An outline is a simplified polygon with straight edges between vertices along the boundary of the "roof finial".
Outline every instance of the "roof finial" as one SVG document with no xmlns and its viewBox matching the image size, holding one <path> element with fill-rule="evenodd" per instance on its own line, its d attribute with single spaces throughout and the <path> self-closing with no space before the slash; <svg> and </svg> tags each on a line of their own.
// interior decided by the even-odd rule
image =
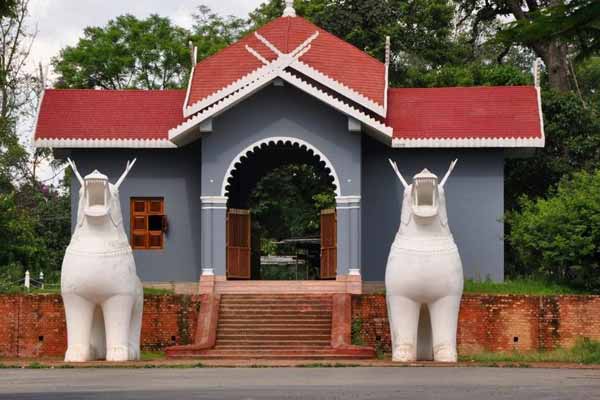
<svg viewBox="0 0 600 400">
<path fill-rule="evenodd" d="M 285 8 L 283 12 L 283 17 L 296 17 L 296 12 L 294 8 L 293 0 L 284 0 Z"/>
<path fill-rule="evenodd" d="M 536 58 L 533 64 L 532 70 L 533 68 L 534 86 L 537 88 L 541 87 L 540 86 L 540 68 L 541 60 L 540 58 Z"/>
</svg>

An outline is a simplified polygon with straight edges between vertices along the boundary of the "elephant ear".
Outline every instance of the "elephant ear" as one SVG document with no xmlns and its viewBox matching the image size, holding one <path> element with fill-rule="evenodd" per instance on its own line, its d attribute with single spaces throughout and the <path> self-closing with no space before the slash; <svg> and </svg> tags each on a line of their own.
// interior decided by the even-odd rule
<svg viewBox="0 0 600 400">
<path fill-rule="evenodd" d="M 410 205 L 411 196 L 410 196 L 412 189 L 412 185 L 410 185 L 405 188 L 403 198 L 401 214 L 401 222 L 403 225 L 407 225 L 410 223 L 412 212 L 411 203 Z"/>
<path fill-rule="evenodd" d="M 444 188 L 440 185 L 438 186 L 439 204 L 439 214 L 440 222 L 443 227 L 447 227 L 448 223 L 448 218 L 447 214 L 446 201 Z"/>
</svg>

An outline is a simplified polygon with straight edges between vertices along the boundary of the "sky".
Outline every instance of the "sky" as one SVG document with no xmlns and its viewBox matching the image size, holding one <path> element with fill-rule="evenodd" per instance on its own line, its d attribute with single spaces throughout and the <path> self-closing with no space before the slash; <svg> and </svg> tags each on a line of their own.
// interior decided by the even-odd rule
<svg viewBox="0 0 600 400">
<path fill-rule="evenodd" d="M 32 49 L 31 65 L 36 65 L 41 61 L 45 66 L 64 46 L 76 44 L 86 26 L 103 26 L 111 19 L 123 14 L 129 13 L 139 17 L 145 17 L 154 13 L 170 18 L 175 24 L 189 28 L 192 24 L 191 16 L 198 5 L 205 4 L 218 14 L 227 15 L 245 16 L 262 2 L 261 0 L 30 0 L 30 15 L 29 24 L 33 28 L 37 25 L 38 34 Z"/>
<path fill-rule="evenodd" d="M 54 76 L 49 65 L 51 60 L 64 46 L 75 45 L 82 34 L 85 27 L 92 26 L 104 26 L 109 20 L 126 13 L 132 14 L 137 17 L 145 17 L 154 13 L 171 19 L 175 24 L 188 28 L 192 25 L 192 15 L 200 4 L 204 4 L 220 15 L 234 15 L 243 17 L 265 0 L 29 0 L 30 17 L 28 23 L 31 29 L 37 29 L 37 35 L 33 44 L 29 64 L 29 69 L 35 71 L 40 61 L 45 68 L 50 81 Z M 24 144 L 31 146 L 31 129 L 34 121 L 22 121 L 19 132 Z M 60 171 L 54 171 L 48 164 L 40 167 L 40 179 L 46 180 L 53 176 Z M 63 174 L 59 175 L 47 183 L 56 182 Z"/>
</svg>

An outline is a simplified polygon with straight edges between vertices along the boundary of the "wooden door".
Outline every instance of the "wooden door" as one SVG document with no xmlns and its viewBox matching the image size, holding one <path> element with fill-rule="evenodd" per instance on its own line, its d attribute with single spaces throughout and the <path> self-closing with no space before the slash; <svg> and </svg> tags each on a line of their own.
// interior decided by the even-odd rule
<svg viewBox="0 0 600 400">
<path fill-rule="evenodd" d="M 251 275 L 251 223 L 249 210 L 233 209 L 229 209 L 227 215 L 226 243 L 227 273 L 227 278 L 244 279 L 250 279 Z"/>
<path fill-rule="evenodd" d="M 337 228 L 336 213 L 334 209 L 321 210 L 320 223 L 321 255 L 320 258 L 320 279 L 335 279 L 337 271 Z"/>
</svg>

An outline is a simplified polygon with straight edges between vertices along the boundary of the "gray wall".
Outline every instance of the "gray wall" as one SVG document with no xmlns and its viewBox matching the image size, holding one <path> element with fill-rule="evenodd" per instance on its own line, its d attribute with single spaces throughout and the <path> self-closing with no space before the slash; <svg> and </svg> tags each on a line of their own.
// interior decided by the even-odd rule
<svg viewBox="0 0 600 400">
<path fill-rule="evenodd" d="M 360 194 L 361 134 L 349 133 L 347 117 L 316 99 L 289 85 L 281 86 L 271 85 L 241 103 L 213 120 L 213 132 L 202 138 L 202 154 L 203 162 L 202 179 L 203 195 L 220 196 L 223 179 L 231 161 L 245 148 L 255 142 L 269 137 L 282 136 L 296 137 L 308 142 L 320 150 L 331 162 L 336 170 L 341 183 L 341 195 Z"/>
<path fill-rule="evenodd" d="M 389 249 L 400 223 L 401 202 L 403 189 L 386 159 L 391 158 L 397 162 L 402 173 L 407 180 L 424 168 L 428 168 L 441 179 L 447 170 L 451 160 L 458 158 L 459 162 L 446 185 L 446 193 L 449 223 L 461 255 L 465 274 L 467 278 L 502 280 L 504 275 L 503 228 L 503 151 L 495 149 L 392 149 L 365 136 L 363 140 L 362 249 L 362 263 L 363 279 L 369 281 L 383 281 Z"/>
<path fill-rule="evenodd" d="M 75 161 L 82 176 L 96 169 L 108 176 L 113 184 L 123 172 L 127 159 L 137 158 L 137 162 L 122 185 L 120 191 L 120 199 L 126 231 L 129 235 L 130 216 L 129 197 L 164 197 L 166 214 L 169 222 L 169 231 L 165 238 L 164 250 L 135 250 L 134 255 L 138 274 L 143 281 L 195 281 L 199 279 L 201 269 L 200 262 L 200 242 L 201 146 L 198 142 L 179 149 L 126 150 L 116 149 L 73 150 L 70 157 Z M 73 194 L 71 201 L 72 213 L 72 227 L 75 223 L 79 184 L 74 178 L 72 182 Z"/>
</svg>

